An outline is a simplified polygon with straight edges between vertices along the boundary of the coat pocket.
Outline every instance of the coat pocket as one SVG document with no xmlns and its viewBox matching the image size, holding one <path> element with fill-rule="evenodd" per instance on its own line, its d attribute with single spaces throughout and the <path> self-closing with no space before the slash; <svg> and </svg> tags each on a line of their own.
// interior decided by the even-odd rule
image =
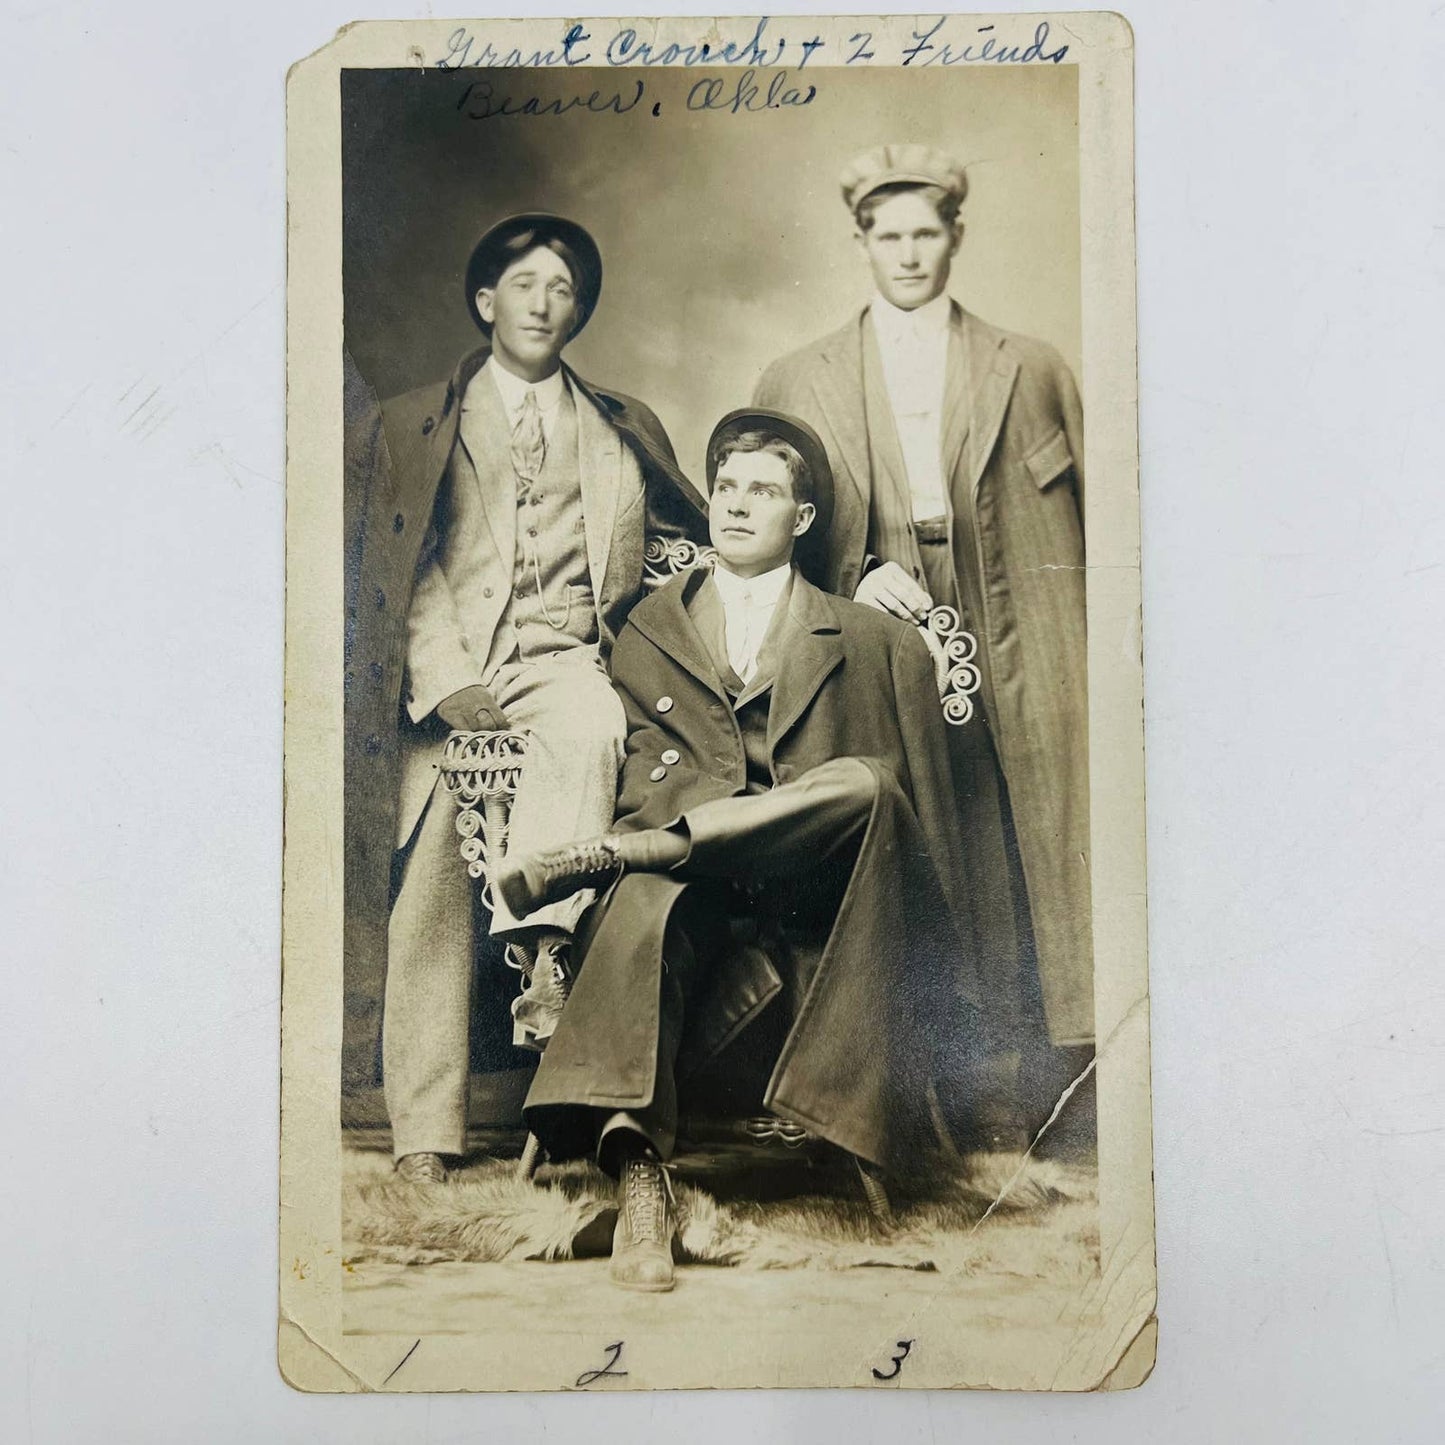
<svg viewBox="0 0 1445 1445">
<path fill-rule="evenodd" d="M 1025 455 L 1025 463 L 1037 487 L 1042 491 L 1073 466 L 1073 459 L 1064 430 L 1060 427 Z"/>
</svg>

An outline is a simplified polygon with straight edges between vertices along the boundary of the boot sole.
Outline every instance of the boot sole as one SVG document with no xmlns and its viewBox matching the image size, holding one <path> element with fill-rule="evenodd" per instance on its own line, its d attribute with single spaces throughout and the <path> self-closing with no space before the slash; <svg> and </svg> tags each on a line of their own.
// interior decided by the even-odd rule
<svg viewBox="0 0 1445 1445">
<path fill-rule="evenodd" d="M 641 1282 L 621 1280 L 614 1276 L 609 1276 L 615 1286 L 637 1292 L 659 1293 L 670 1292 L 675 1288 L 675 1279 L 663 1283 Z"/>
</svg>

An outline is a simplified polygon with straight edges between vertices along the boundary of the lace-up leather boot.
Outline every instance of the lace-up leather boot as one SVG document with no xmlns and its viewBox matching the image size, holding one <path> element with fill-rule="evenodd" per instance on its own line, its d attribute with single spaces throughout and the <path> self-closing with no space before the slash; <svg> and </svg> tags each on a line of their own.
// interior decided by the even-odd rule
<svg viewBox="0 0 1445 1445">
<path fill-rule="evenodd" d="M 513 1045 L 541 1052 L 554 1033 L 570 992 L 570 939 L 557 937 L 539 942 L 524 991 L 513 1000 L 511 1007 L 514 1020 Z"/>
<path fill-rule="evenodd" d="M 652 1157 L 631 1157 L 624 1162 L 619 1183 L 619 1212 L 614 1234 L 610 1272 L 612 1280 L 621 1287 L 648 1292 L 668 1292 L 675 1286 L 672 1245 L 675 1229 L 671 1181 L 663 1165 Z"/>
<path fill-rule="evenodd" d="M 405 1155 L 396 1163 L 396 1172 L 400 1177 L 413 1184 L 441 1184 L 447 1180 L 447 1171 L 441 1157 L 433 1152 L 416 1152 Z"/>
<path fill-rule="evenodd" d="M 619 839 L 614 835 L 603 836 L 557 849 L 505 860 L 498 872 L 496 886 L 514 916 L 521 918 L 584 889 L 606 887 L 622 872 Z"/>
</svg>

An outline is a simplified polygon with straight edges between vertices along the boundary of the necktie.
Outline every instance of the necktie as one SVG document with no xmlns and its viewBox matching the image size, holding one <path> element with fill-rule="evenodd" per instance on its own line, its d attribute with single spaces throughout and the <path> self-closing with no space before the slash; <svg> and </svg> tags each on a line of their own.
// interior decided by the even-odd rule
<svg viewBox="0 0 1445 1445">
<path fill-rule="evenodd" d="M 748 589 L 742 589 L 732 616 L 727 618 L 728 625 L 726 629 L 730 664 L 738 677 L 745 685 L 749 680 L 754 667 L 752 636 L 754 622 L 752 597 Z"/>
<path fill-rule="evenodd" d="M 545 455 L 545 441 L 540 410 L 534 390 L 529 388 L 511 434 L 511 461 L 518 479 L 524 490 L 539 478 Z"/>
</svg>

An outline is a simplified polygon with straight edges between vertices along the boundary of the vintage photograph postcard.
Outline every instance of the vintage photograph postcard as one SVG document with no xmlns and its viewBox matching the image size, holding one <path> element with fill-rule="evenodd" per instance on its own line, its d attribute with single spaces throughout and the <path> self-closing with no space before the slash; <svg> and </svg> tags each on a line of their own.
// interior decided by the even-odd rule
<svg viewBox="0 0 1445 1445">
<path fill-rule="evenodd" d="M 293 67 L 288 80 L 287 615 L 279 1356 L 285 1378 L 304 1391 L 581 1391 L 724 1387 L 1127 1389 L 1148 1378 L 1156 1336 L 1149 1088 L 1134 256 L 1132 32 L 1118 14 L 363 22 Z"/>
</svg>

